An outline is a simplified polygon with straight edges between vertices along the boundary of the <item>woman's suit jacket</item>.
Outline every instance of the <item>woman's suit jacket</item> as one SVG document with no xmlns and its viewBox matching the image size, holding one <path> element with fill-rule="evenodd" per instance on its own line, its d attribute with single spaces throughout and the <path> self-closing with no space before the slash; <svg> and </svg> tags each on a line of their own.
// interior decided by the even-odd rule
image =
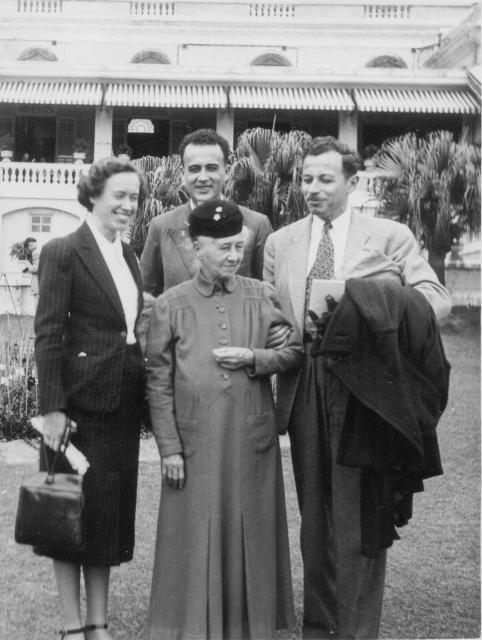
<svg viewBox="0 0 482 640">
<path fill-rule="evenodd" d="M 445 316 L 450 311 L 451 305 L 449 293 L 439 282 L 434 271 L 422 256 L 415 238 L 407 226 L 391 220 L 370 217 L 352 212 L 344 257 L 338 278 L 345 280 L 353 277 L 362 278 L 387 278 L 415 288 L 428 299 L 438 318 Z M 282 310 L 302 335 L 303 329 L 306 280 L 306 263 L 310 244 L 312 216 L 308 216 L 278 230 L 269 236 L 265 246 L 264 265 L 264 279 L 274 285 L 280 298 Z M 278 376 L 278 408 L 280 430 L 286 431 L 299 379 L 299 372 L 289 372 Z"/>
<path fill-rule="evenodd" d="M 35 319 L 35 353 L 39 382 L 39 401 L 41 414 L 56 410 L 68 410 L 70 406 L 89 411 L 111 411 L 119 405 L 121 380 L 126 347 L 127 328 L 121 302 L 111 275 L 88 225 L 84 223 L 73 234 L 51 240 L 42 249 L 39 265 L 39 302 Z M 142 290 L 140 274 L 135 254 L 129 246 L 123 243 L 123 253 L 138 288 L 138 315 L 142 308 Z M 140 365 L 142 357 L 139 350 Z"/>
</svg>

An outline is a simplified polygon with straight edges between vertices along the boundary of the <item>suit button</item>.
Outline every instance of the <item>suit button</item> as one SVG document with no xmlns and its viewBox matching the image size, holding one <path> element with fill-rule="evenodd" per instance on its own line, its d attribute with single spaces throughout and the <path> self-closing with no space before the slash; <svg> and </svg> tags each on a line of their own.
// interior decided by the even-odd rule
<svg viewBox="0 0 482 640">
<path fill-rule="evenodd" d="M 219 306 L 218 309 L 220 313 L 224 313 L 225 311 L 225 307 L 223 306 Z"/>
<path fill-rule="evenodd" d="M 225 338 L 221 338 L 219 341 L 219 344 L 226 345 L 229 343 L 229 340 Z"/>
<path fill-rule="evenodd" d="M 121 337 L 126 338 L 127 336 L 127 332 L 125 331 L 121 331 L 120 333 Z"/>
<path fill-rule="evenodd" d="M 225 329 L 227 328 L 227 324 L 223 322 L 221 322 L 220 321 L 219 326 L 221 329 Z"/>
<path fill-rule="evenodd" d="M 229 374 L 225 373 L 221 373 L 223 374 L 220 374 L 220 377 L 224 380 L 228 380 L 229 378 Z"/>
</svg>

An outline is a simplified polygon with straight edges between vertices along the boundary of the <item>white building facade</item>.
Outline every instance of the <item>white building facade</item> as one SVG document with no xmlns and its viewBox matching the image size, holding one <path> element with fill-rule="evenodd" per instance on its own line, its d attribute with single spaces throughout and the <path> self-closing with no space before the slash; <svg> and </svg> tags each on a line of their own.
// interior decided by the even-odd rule
<svg viewBox="0 0 482 640">
<path fill-rule="evenodd" d="M 474 88 L 474 70 L 480 63 L 478 4 L 464 0 L 434 1 L 305 0 L 300 2 L 192 0 L 2 0 L 0 7 L 0 140 L 6 134 L 13 136 L 13 161 L 0 163 L 0 269 L 21 293 L 25 276 L 12 276 L 15 269 L 8 256 L 10 245 L 32 234 L 41 245 L 49 238 L 72 230 L 85 215 L 76 201 L 75 185 L 82 167 L 73 163 L 74 142 L 80 138 L 88 142 L 87 162 L 119 151 L 120 145 L 129 144 L 135 157 L 174 153 L 183 134 L 200 127 L 214 127 L 233 144 L 239 131 L 257 125 L 285 131 L 298 127 L 314 135 L 333 134 L 361 151 L 368 144 L 378 145 L 388 137 L 411 131 L 449 129 L 458 135 L 465 127 L 474 141 L 480 143 L 480 84 Z M 11 307 L 12 294 L 4 288 L 0 303 Z"/>
</svg>

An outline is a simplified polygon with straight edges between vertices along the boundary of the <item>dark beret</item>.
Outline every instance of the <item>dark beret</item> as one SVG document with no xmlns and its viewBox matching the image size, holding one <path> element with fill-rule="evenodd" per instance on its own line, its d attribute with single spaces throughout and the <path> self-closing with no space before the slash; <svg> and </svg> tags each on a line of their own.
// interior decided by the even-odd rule
<svg viewBox="0 0 482 640">
<path fill-rule="evenodd" d="M 236 204 L 226 200 L 216 199 L 210 199 L 197 206 L 191 213 L 189 219 L 189 233 L 191 237 L 202 236 L 207 236 L 215 238 L 221 238 L 233 236 L 241 232 L 243 225 L 243 217 L 239 208 Z"/>
</svg>

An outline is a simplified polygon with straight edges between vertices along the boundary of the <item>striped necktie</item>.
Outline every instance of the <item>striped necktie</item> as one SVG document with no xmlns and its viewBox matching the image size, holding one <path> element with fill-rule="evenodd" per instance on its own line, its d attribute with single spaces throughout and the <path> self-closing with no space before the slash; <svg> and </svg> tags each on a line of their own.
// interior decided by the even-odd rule
<svg viewBox="0 0 482 640">
<path fill-rule="evenodd" d="M 311 296 L 312 283 L 314 279 L 322 279 L 326 280 L 334 278 L 334 247 L 332 239 L 329 232 L 332 228 L 332 224 L 329 220 L 324 223 L 322 234 L 314 262 L 308 275 L 306 285 L 304 322 L 306 331 L 313 332 L 314 328 L 311 319 L 308 314 L 309 305 Z"/>
</svg>

